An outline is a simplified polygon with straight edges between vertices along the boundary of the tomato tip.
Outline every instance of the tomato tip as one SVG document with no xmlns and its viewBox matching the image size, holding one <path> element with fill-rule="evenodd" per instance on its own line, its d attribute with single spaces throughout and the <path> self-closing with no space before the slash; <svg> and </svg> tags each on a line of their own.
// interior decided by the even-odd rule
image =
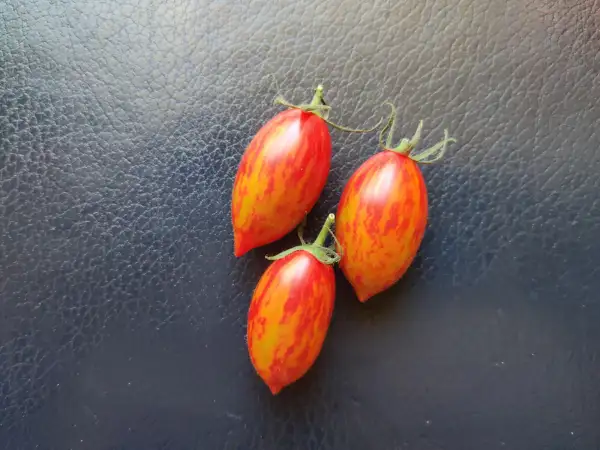
<svg viewBox="0 0 600 450">
<path fill-rule="evenodd" d="M 372 297 L 372 295 L 366 293 L 356 292 L 358 300 L 362 303 L 364 303 Z"/>
<path fill-rule="evenodd" d="M 247 244 L 238 234 L 235 234 L 234 239 L 234 254 L 236 257 L 240 257 L 252 249 L 252 247 L 248 245 Z"/>
<path fill-rule="evenodd" d="M 268 386 L 270 390 L 273 395 L 277 395 L 282 389 L 282 386 L 276 385 L 269 385 L 268 383 Z"/>
</svg>

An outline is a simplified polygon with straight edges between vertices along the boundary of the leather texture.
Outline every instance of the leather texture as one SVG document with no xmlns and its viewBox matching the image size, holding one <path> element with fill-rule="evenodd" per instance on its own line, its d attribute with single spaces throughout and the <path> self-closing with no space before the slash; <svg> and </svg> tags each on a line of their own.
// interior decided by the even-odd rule
<svg viewBox="0 0 600 450">
<path fill-rule="evenodd" d="M 191 449 L 600 449 L 600 177 L 600 3 L 596 0 L 445 0 L 441 1 L 191 0 L 5 0 L 0 3 L 0 449 L 176 450 Z M 438 141 L 446 126 L 459 140 L 441 164 L 424 168 L 430 199 L 430 222 L 418 258 L 406 277 L 390 290 L 361 306 L 340 273 L 333 321 L 321 356 L 306 377 L 274 398 L 252 370 L 245 343 L 247 311 L 253 287 L 268 264 L 263 257 L 296 244 L 295 235 L 236 260 L 233 255 L 229 205 L 236 165 L 255 131 L 281 108 L 271 105 L 277 92 L 296 102 L 309 101 L 318 82 L 323 82 L 334 120 L 353 127 L 373 123 L 389 111 L 381 104 L 388 99 L 400 107 L 398 135 L 411 135 L 420 118 L 425 120 L 425 145 Z M 326 214 L 334 210 L 345 181 L 378 148 L 376 135 L 349 135 L 334 131 L 332 169 L 325 191 L 309 218 L 307 232 L 315 233 Z"/>
</svg>

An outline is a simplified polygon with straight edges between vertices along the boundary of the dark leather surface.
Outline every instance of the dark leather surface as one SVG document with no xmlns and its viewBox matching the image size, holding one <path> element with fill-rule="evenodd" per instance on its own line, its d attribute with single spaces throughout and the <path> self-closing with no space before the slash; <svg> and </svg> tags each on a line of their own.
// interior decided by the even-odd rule
<svg viewBox="0 0 600 450">
<path fill-rule="evenodd" d="M 0 443 L 1 449 L 170 449 L 600 449 L 600 181 L 600 5 L 597 1 L 511 0 L 394 1 L 238 0 L 174 1 L 4 0 L 0 5 Z M 317 364 L 304 379 L 274 398 L 254 373 L 245 348 L 246 315 L 252 290 L 267 263 L 262 257 L 296 243 L 293 236 L 238 260 L 233 257 L 229 204 L 236 164 L 255 131 L 280 108 L 270 105 L 276 91 L 272 75 L 285 96 L 297 102 L 310 99 L 314 85 L 324 82 L 333 119 L 353 127 L 371 123 L 388 111 L 380 103 L 389 99 L 400 106 L 401 133 L 411 134 L 420 118 L 426 119 L 426 143 L 435 143 L 447 126 L 459 140 L 443 164 L 423 169 L 430 191 L 430 224 L 417 262 L 399 286 L 361 306 L 339 273 L 337 302 L 330 333 Z M 325 191 L 308 222 L 313 233 L 327 212 L 334 210 L 345 179 L 376 149 L 376 137 L 334 133 L 332 172 Z"/>
</svg>

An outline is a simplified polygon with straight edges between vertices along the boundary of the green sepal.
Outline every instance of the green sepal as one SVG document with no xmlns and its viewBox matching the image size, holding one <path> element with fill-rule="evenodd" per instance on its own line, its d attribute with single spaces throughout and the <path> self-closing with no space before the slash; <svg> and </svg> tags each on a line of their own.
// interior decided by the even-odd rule
<svg viewBox="0 0 600 450">
<path fill-rule="evenodd" d="M 291 248 L 273 256 L 266 256 L 267 260 L 273 261 L 285 258 L 289 255 L 298 251 L 305 251 L 311 254 L 321 262 L 327 265 L 332 265 L 340 261 L 341 257 L 335 250 L 328 247 L 324 247 L 311 244 L 306 244 Z"/>
<path fill-rule="evenodd" d="M 457 143 L 456 139 L 449 137 L 448 129 L 444 129 L 444 139 L 433 146 L 416 154 L 409 153 L 409 157 L 416 162 L 423 164 L 429 164 L 434 163 L 442 159 L 447 149 L 447 145 L 450 143 Z"/>
<path fill-rule="evenodd" d="M 297 109 L 317 115 L 329 125 L 338 130 L 351 133 L 366 133 L 374 131 L 382 124 L 382 118 L 377 124 L 372 127 L 364 129 L 355 129 L 346 127 L 335 123 L 329 120 L 329 115 L 331 108 L 326 102 L 323 95 L 324 88 L 320 84 L 316 89 L 311 103 L 307 104 L 302 104 L 296 105 L 289 102 L 281 96 L 277 96 L 274 101 L 275 104 L 284 106 L 291 109 Z"/>
<path fill-rule="evenodd" d="M 405 155 L 416 162 L 422 164 L 430 164 L 441 160 L 447 149 L 448 143 L 457 143 L 456 139 L 449 137 L 448 130 L 444 130 L 444 139 L 431 147 L 415 154 L 413 151 L 420 141 L 423 125 L 423 120 L 419 121 L 418 127 L 411 139 L 403 138 L 397 146 L 393 148 L 393 134 L 396 121 L 396 109 L 390 102 L 385 103 L 391 107 L 391 112 L 388 121 L 381 131 L 379 138 L 380 145 L 383 149 Z M 387 131 L 388 134 L 384 141 L 384 136 Z"/>
<path fill-rule="evenodd" d="M 307 218 L 303 220 L 298 228 L 298 236 L 302 244 L 284 251 L 274 256 L 266 256 L 267 259 L 272 261 L 282 259 L 295 252 L 300 251 L 305 251 L 311 254 L 321 262 L 328 265 L 333 265 L 341 260 L 342 252 L 341 246 L 331 228 L 335 220 L 334 214 L 329 214 L 318 236 L 313 243 L 306 243 L 303 236 L 303 229 Z M 327 247 L 324 246 L 328 234 L 334 239 L 334 245 Z M 335 243 L 341 251 L 336 253 Z"/>
</svg>

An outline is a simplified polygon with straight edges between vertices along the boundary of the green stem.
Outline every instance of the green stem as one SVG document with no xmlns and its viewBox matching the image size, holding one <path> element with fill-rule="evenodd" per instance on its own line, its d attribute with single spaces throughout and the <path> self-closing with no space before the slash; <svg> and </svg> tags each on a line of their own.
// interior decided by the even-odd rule
<svg viewBox="0 0 600 450">
<path fill-rule="evenodd" d="M 311 101 L 310 106 L 321 106 L 325 105 L 326 106 L 323 95 L 324 89 L 323 85 L 318 85 L 316 89 L 312 100 Z"/>
<path fill-rule="evenodd" d="M 324 120 L 327 124 L 340 131 L 351 133 L 367 133 L 375 131 L 381 124 L 382 123 L 382 119 L 379 120 L 373 127 L 364 129 L 354 129 L 342 126 L 333 122 L 329 121 L 329 120 L 324 118 Z"/>
<path fill-rule="evenodd" d="M 329 265 L 335 264 L 341 260 L 341 247 L 334 234 L 331 229 L 335 221 L 335 217 L 334 214 L 329 214 L 316 240 L 311 244 L 305 243 L 301 233 L 301 228 L 299 231 L 299 235 L 302 245 L 297 246 L 284 251 L 274 256 L 266 256 L 266 259 L 273 261 L 281 259 L 293 253 L 301 250 L 308 252 L 318 259 L 321 263 Z M 324 243 L 330 233 L 334 241 L 340 249 L 340 253 L 336 252 L 335 245 L 331 247 L 324 247 Z"/>
<path fill-rule="evenodd" d="M 387 149 L 391 148 L 392 144 L 393 134 L 394 129 L 396 120 L 396 109 L 393 104 L 389 102 L 385 102 L 386 105 L 390 106 L 391 112 L 387 122 L 385 126 L 381 130 L 379 136 L 379 142 L 382 149 Z M 384 141 L 384 137 L 386 132 L 388 132 L 387 137 Z"/>
<path fill-rule="evenodd" d="M 312 244 L 316 246 L 323 247 L 326 240 L 328 236 L 331 232 L 331 228 L 335 221 L 335 214 L 330 213 L 327 218 L 319 234 L 316 239 Z"/>
<path fill-rule="evenodd" d="M 418 144 L 420 140 L 423 125 L 423 121 L 421 120 L 412 138 L 409 140 L 405 138 L 401 140 L 400 144 L 392 150 L 401 154 L 409 154 Z"/>
<path fill-rule="evenodd" d="M 275 104 L 281 105 L 291 109 L 299 109 L 316 115 L 323 119 L 327 124 L 338 130 L 351 133 L 367 133 L 376 130 L 381 125 L 382 119 L 373 127 L 365 129 L 355 129 L 346 127 L 335 123 L 329 120 L 329 113 L 331 108 L 324 99 L 324 89 L 323 85 L 318 85 L 310 103 L 306 104 L 295 105 L 286 101 L 282 96 L 277 96 L 274 101 Z"/>
</svg>

